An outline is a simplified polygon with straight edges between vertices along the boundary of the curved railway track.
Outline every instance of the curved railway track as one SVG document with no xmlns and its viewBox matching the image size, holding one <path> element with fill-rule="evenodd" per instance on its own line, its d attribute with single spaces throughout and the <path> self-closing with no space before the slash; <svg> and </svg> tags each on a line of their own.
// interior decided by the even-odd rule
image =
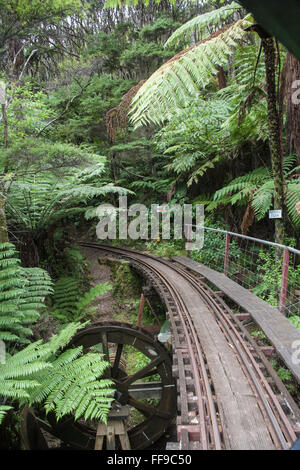
<svg viewBox="0 0 300 470">
<path fill-rule="evenodd" d="M 177 381 L 178 405 L 177 432 L 180 449 L 234 449 L 238 448 L 289 449 L 296 440 L 296 435 L 293 427 L 299 418 L 299 409 L 266 358 L 243 325 L 217 293 L 208 287 L 201 278 L 173 262 L 128 249 L 90 243 L 79 242 L 81 246 L 96 249 L 107 255 L 128 260 L 132 267 L 148 280 L 165 303 L 172 333 L 173 375 Z M 209 335 L 196 313 L 203 310 L 209 321 L 213 319 L 215 331 L 224 336 L 220 342 L 221 352 L 210 351 L 206 339 Z M 219 388 L 218 372 L 225 372 L 229 385 L 229 396 Z M 227 354 L 232 364 L 232 371 L 220 365 L 226 358 Z M 238 410 L 228 402 L 230 396 L 237 400 Z M 239 383 L 241 376 L 246 383 L 239 393 Z M 226 341 L 226 354 L 222 349 Z M 239 371 L 235 364 L 239 364 Z M 237 437 L 233 436 L 237 430 Z"/>
</svg>

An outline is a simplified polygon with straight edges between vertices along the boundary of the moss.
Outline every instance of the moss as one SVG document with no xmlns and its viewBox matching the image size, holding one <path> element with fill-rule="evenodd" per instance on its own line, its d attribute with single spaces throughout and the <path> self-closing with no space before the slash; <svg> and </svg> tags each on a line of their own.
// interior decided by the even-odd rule
<svg viewBox="0 0 300 470">
<path fill-rule="evenodd" d="M 113 278 L 113 293 L 116 299 L 123 302 L 140 296 L 142 285 L 141 280 L 131 271 L 130 266 L 128 262 L 123 260 L 119 260 L 112 258 L 99 258 L 98 261 L 100 265 L 106 264 L 111 270 Z"/>
</svg>

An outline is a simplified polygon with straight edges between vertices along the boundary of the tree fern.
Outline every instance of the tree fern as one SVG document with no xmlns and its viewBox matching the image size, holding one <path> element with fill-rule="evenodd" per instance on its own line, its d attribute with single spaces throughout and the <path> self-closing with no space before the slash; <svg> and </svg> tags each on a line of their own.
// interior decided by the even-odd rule
<svg viewBox="0 0 300 470">
<path fill-rule="evenodd" d="M 217 95 L 222 99 L 226 100 L 231 109 L 230 115 L 227 121 L 224 125 L 230 134 L 230 138 L 233 145 L 239 145 L 246 140 L 255 142 L 260 140 L 265 142 L 268 138 L 268 122 L 266 94 L 265 82 L 266 78 L 265 66 L 263 56 L 259 54 L 258 44 L 249 44 L 244 42 L 236 50 L 234 61 L 234 67 L 232 73 L 232 78 L 227 87 L 217 92 Z M 286 52 L 280 48 L 280 60 L 284 63 Z"/>
<path fill-rule="evenodd" d="M 178 112 L 187 104 L 187 100 L 193 96 L 197 96 L 200 88 L 205 88 L 218 72 L 217 66 L 228 67 L 228 60 L 233 54 L 237 46 L 245 35 L 245 29 L 251 25 L 251 17 L 249 14 L 245 19 L 239 20 L 230 26 L 225 28 L 209 38 L 181 52 L 160 67 L 146 82 L 140 89 L 132 101 L 131 119 L 136 128 L 137 127 L 151 121 L 156 124 L 160 124 Z"/>
<path fill-rule="evenodd" d="M 13 409 L 13 407 L 11 406 L 4 405 L 0 405 L 0 426 L 6 414 L 9 410 Z"/>
<path fill-rule="evenodd" d="M 260 185 L 271 178 L 271 171 L 266 167 L 259 167 L 251 172 L 239 177 L 234 179 L 227 185 L 215 193 L 214 198 L 217 201 L 225 197 L 229 197 L 227 202 L 237 202 L 238 200 L 242 200 L 247 201 L 251 193 Z"/>
<path fill-rule="evenodd" d="M 298 227 L 300 226 L 300 221 L 299 216 L 296 210 L 296 205 L 300 200 L 300 178 L 298 178 L 298 181 L 293 181 L 288 183 L 288 190 L 286 196 L 286 204 L 288 212 L 288 213 L 293 224 Z"/>
<path fill-rule="evenodd" d="M 246 205 L 250 203 L 258 220 L 262 220 L 273 206 L 274 192 L 274 182 L 271 169 L 264 167 L 260 167 L 243 176 L 236 178 L 223 188 L 217 191 L 214 196 L 214 200 L 220 204 L 242 204 Z M 291 170 L 295 163 L 296 159 L 296 155 L 290 155 L 284 159 L 284 166 L 286 182 L 286 189 L 285 200 L 289 217 L 293 224 L 299 228 L 300 222 L 296 209 L 296 204 L 300 199 L 300 178 L 294 179 L 288 179 L 295 170 Z"/>
<path fill-rule="evenodd" d="M 71 321 L 74 317 L 77 310 L 77 304 L 82 293 L 82 288 L 80 285 L 80 281 L 71 277 L 62 277 L 54 284 L 53 305 L 53 314 L 61 320 L 67 321 Z"/>
<path fill-rule="evenodd" d="M 0 244 L 0 339 L 9 342 L 28 342 L 28 337 L 31 333 L 30 325 L 38 318 L 40 310 L 44 307 L 44 298 L 52 292 L 52 283 L 49 274 L 42 269 L 34 268 L 21 268 L 14 245 L 8 243 Z"/>
<path fill-rule="evenodd" d="M 13 349 L 8 347 L 4 359 L 0 364 L 0 422 L 4 419 L 5 413 L 11 409 L 14 402 L 25 403 L 45 403 L 46 411 L 53 410 L 58 418 L 75 411 L 77 417 L 96 417 L 105 420 L 112 400 L 113 391 L 111 382 L 107 380 L 100 380 L 104 370 L 110 365 L 98 354 L 90 354 L 82 355 L 82 347 L 63 351 L 66 347 L 77 330 L 85 325 L 78 323 L 71 323 L 64 328 L 47 342 L 43 344 L 41 340 L 28 345 L 23 349 L 11 355 Z M 49 275 L 40 268 L 21 268 L 14 245 L 6 243 L 0 245 L 0 339 L 8 343 L 21 344 L 28 341 L 28 337 L 31 333 L 29 325 L 37 319 L 38 313 L 44 306 L 44 298 L 52 292 L 52 285 Z M 103 285 L 101 288 L 95 289 L 80 301 L 83 310 L 95 295 L 103 292 Z M 83 400 L 77 400 L 80 395 Z"/>
<path fill-rule="evenodd" d="M 91 303 L 95 300 L 100 296 L 108 292 L 112 289 L 112 285 L 108 282 L 104 282 L 93 287 L 80 298 L 78 303 L 77 306 L 77 310 L 79 313 L 79 315 L 89 315 L 96 308 L 91 306 Z"/>
<path fill-rule="evenodd" d="M 164 126 L 162 130 L 155 135 L 158 140 L 157 149 L 165 155 L 166 164 L 165 168 L 179 175 L 185 175 L 188 185 L 198 181 L 199 178 L 204 175 L 207 170 L 214 167 L 219 161 L 229 156 L 232 158 L 234 154 L 230 140 L 228 131 L 224 126 L 230 114 L 230 107 L 224 99 L 218 99 L 203 100 L 199 99 L 191 101 L 189 106 L 181 111 L 181 115 L 174 118 Z"/>
<path fill-rule="evenodd" d="M 111 183 L 105 184 L 99 181 L 100 176 L 104 170 L 104 163 L 98 163 L 94 166 L 91 166 L 86 169 L 76 171 L 74 175 L 59 179 L 52 175 L 41 174 L 37 177 L 33 176 L 20 179 L 6 185 L 9 190 L 6 204 L 7 212 L 7 217 L 9 225 L 16 229 L 31 233 L 33 238 L 37 239 L 45 229 L 59 220 L 86 212 L 88 202 L 95 199 L 95 206 L 98 206 L 101 199 L 112 193 L 123 194 L 127 194 L 131 191 L 115 186 Z"/>
<path fill-rule="evenodd" d="M 199 39 L 197 40 L 202 40 L 206 37 L 212 34 L 212 29 L 220 29 L 220 27 L 224 22 L 229 20 L 233 21 L 234 12 L 235 13 L 242 10 L 242 6 L 235 2 L 233 2 L 229 5 L 226 5 L 218 9 L 214 9 L 204 14 L 197 16 L 180 27 L 173 33 L 167 41 L 165 45 L 167 47 L 178 45 L 182 40 L 186 39 L 190 39 L 191 35 L 197 33 Z"/>
</svg>

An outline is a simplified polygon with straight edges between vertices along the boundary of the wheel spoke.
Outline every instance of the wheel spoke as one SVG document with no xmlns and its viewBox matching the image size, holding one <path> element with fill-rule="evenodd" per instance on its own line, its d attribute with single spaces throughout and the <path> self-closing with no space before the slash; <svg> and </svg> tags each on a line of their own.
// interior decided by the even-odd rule
<svg viewBox="0 0 300 470">
<path fill-rule="evenodd" d="M 141 419 L 130 423 L 126 423 L 132 448 L 144 449 L 153 440 L 159 438 L 172 420 L 176 412 L 176 391 L 174 385 L 170 384 L 171 368 L 170 356 L 159 342 L 152 341 L 142 329 L 123 324 L 99 322 L 86 328 L 84 332 L 80 331 L 72 340 L 75 347 L 81 345 L 87 350 L 101 344 L 103 359 L 112 365 L 105 371 L 105 377 L 114 381 L 116 390 L 115 401 L 122 407 L 129 407 L 138 414 Z M 95 433 L 94 422 L 89 420 L 86 426 L 81 426 L 81 422 L 69 422 L 64 426 L 59 426 L 53 417 L 54 424 L 49 420 L 55 436 L 81 449 L 94 448 Z M 126 360 L 128 355 L 128 364 L 132 365 L 132 347 L 145 357 L 149 363 L 143 366 L 134 373 L 126 373 Z"/>
<path fill-rule="evenodd" d="M 102 335 L 102 344 L 104 357 L 107 362 L 109 362 L 109 352 L 108 345 L 107 336 L 106 332 L 103 332 Z M 106 377 L 110 377 L 111 375 L 111 368 L 107 368 L 105 372 Z"/>
<path fill-rule="evenodd" d="M 156 409 L 156 408 L 148 404 L 137 400 L 131 397 L 129 397 L 128 402 L 129 405 L 132 406 L 143 414 L 144 416 L 149 417 L 155 415 L 157 410 Z"/>
<path fill-rule="evenodd" d="M 146 417 L 150 417 L 154 415 L 161 417 L 165 419 L 169 419 L 172 415 L 171 414 L 158 409 L 153 406 L 152 406 L 147 403 L 139 401 L 130 396 L 129 395 L 128 403 L 131 407 L 132 406 L 139 411 Z"/>
<path fill-rule="evenodd" d="M 153 369 L 164 360 L 162 359 L 164 358 L 158 357 L 157 358 L 153 360 L 139 371 L 134 374 L 127 376 L 123 382 L 122 383 L 127 386 L 128 386 L 134 382 L 147 376 L 149 376 L 149 373 L 151 372 L 150 376 L 151 375 L 153 375 Z"/>
<path fill-rule="evenodd" d="M 156 374 L 158 374 L 158 370 L 156 368 L 152 370 L 142 375 L 144 376 L 142 378 L 150 377 Z"/>
<path fill-rule="evenodd" d="M 123 349 L 123 344 L 118 344 L 117 349 L 117 350 L 113 366 L 111 373 L 112 377 L 117 378 L 118 374 L 118 369 L 122 353 Z"/>
</svg>

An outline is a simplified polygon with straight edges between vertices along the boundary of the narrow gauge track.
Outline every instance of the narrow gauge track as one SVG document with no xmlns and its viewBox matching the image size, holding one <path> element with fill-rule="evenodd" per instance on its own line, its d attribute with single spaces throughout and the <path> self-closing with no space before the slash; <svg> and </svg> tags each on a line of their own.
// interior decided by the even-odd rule
<svg viewBox="0 0 300 470">
<path fill-rule="evenodd" d="M 198 277 L 174 263 L 143 253 L 139 253 L 129 249 L 91 243 L 80 242 L 80 245 L 104 251 L 129 260 L 133 267 L 147 277 L 165 301 L 168 309 L 168 316 L 172 329 L 174 374 L 178 380 L 178 406 L 180 414 L 177 425 L 181 449 L 217 449 L 228 448 L 228 444 L 224 438 L 223 420 L 219 409 L 213 382 L 206 357 L 199 338 L 199 330 L 176 286 L 155 263 L 160 263 L 170 268 L 189 283 L 197 293 L 213 315 L 231 348 L 233 348 L 244 374 L 247 378 L 262 414 L 272 442 L 272 449 L 289 449 L 296 439 L 292 424 L 287 417 L 281 403 L 286 404 L 295 420 L 299 419 L 299 410 L 291 397 L 263 354 L 256 345 L 250 335 L 221 298 Z"/>
</svg>

